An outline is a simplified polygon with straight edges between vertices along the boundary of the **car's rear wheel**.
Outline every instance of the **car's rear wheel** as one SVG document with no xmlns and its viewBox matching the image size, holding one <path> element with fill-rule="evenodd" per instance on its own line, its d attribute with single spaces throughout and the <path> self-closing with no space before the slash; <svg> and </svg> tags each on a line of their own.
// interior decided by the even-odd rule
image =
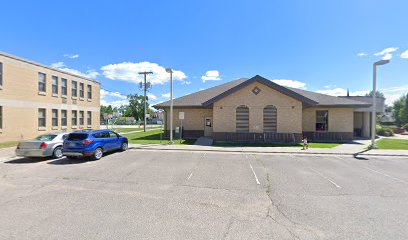
<svg viewBox="0 0 408 240">
<path fill-rule="evenodd" d="M 126 151 L 128 148 L 128 143 L 124 142 L 123 142 L 121 146 L 121 150 L 120 148 L 121 151 Z"/>
<path fill-rule="evenodd" d="M 103 154 L 103 152 L 102 148 L 96 148 L 94 152 L 94 153 L 91 158 L 94 160 L 98 160 L 102 158 Z"/>
<path fill-rule="evenodd" d="M 63 154 L 62 147 L 56 147 L 53 152 L 53 156 L 51 157 L 55 158 L 59 158 L 63 157 Z"/>
</svg>

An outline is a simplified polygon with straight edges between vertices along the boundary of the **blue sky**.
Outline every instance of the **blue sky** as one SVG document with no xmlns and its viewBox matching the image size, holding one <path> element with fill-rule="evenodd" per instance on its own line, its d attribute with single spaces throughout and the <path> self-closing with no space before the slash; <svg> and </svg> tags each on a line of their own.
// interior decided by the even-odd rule
<svg viewBox="0 0 408 240">
<path fill-rule="evenodd" d="M 136 72 L 143 70 L 152 70 L 156 73 L 148 77 L 154 84 L 149 93 L 152 104 L 168 99 L 169 83 L 163 67 L 170 67 L 177 70 L 175 74 L 174 95 L 177 97 L 242 77 L 251 77 L 257 74 L 261 75 L 278 83 L 334 95 L 343 95 L 348 87 L 351 93 L 362 94 L 372 88 L 372 63 L 384 57 L 392 58 L 390 64 L 381 67 L 378 71 L 378 84 L 390 103 L 408 90 L 408 51 L 408 11 L 408 1 L 349 0 L 337 1 L 293 1 L 241 0 L 170 1 L 115 1 L 7 1 L 2 3 L 1 22 L 0 51 L 12 54 L 48 65 L 83 74 L 101 82 L 103 90 L 103 103 L 112 103 L 116 105 L 126 102 L 124 95 L 132 93 L 141 93 L 137 83 L 140 79 Z"/>
</svg>

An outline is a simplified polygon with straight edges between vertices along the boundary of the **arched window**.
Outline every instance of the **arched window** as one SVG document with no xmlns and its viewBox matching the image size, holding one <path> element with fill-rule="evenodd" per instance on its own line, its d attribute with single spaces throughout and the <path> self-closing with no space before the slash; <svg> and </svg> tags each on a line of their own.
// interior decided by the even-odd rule
<svg viewBox="0 0 408 240">
<path fill-rule="evenodd" d="M 243 105 L 236 107 L 236 131 L 239 132 L 249 132 L 249 109 L 247 106 Z"/>
<path fill-rule="evenodd" d="M 263 110 L 263 126 L 264 132 L 277 132 L 277 111 L 276 107 L 272 105 L 267 105 Z"/>
</svg>

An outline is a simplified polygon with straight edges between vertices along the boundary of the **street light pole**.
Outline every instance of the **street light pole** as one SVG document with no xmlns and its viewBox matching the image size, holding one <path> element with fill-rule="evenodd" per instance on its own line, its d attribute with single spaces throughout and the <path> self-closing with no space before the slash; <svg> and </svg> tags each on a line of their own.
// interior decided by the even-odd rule
<svg viewBox="0 0 408 240">
<path fill-rule="evenodd" d="M 166 68 L 166 72 L 169 73 L 170 73 L 170 144 L 173 144 L 173 89 L 172 78 L 173 70 L 170 68 Z"/>
<path fill-rule="evenodd" d="M 376 67 L 382 65 L 389 63 L 389 60 L 381 60 L 379 61 L 374 63 L 373 68 L 373 82 L 372 101 L 372 107 L 371 118 L 372 116 L 371 123 L 371 144 L 370 148 L 373 149 L 377 148 L 376 147 L 375 145 L 376 129 L 376 77 L 377 79 L 376 72 Z"/>
</svg>

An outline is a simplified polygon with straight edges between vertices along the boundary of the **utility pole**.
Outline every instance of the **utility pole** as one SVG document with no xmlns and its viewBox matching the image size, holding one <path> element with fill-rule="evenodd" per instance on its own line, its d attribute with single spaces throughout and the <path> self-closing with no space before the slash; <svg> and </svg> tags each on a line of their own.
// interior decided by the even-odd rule
<svg viewBox="0 0 408 240">
<path fill-rule="evenodd" d="M 146 77 L 148 74 L 152 74 L 154 73 L 150 71 L 148 72 L 144 71 L 146 72 L 139 72 L 140 75 L 144 74 L 144 81 L 143 85 L 144 93 L 144 132 L 146 132 L 147 118 L 147 107 L 146 94 L 147 90 Z"/>
</svg>

